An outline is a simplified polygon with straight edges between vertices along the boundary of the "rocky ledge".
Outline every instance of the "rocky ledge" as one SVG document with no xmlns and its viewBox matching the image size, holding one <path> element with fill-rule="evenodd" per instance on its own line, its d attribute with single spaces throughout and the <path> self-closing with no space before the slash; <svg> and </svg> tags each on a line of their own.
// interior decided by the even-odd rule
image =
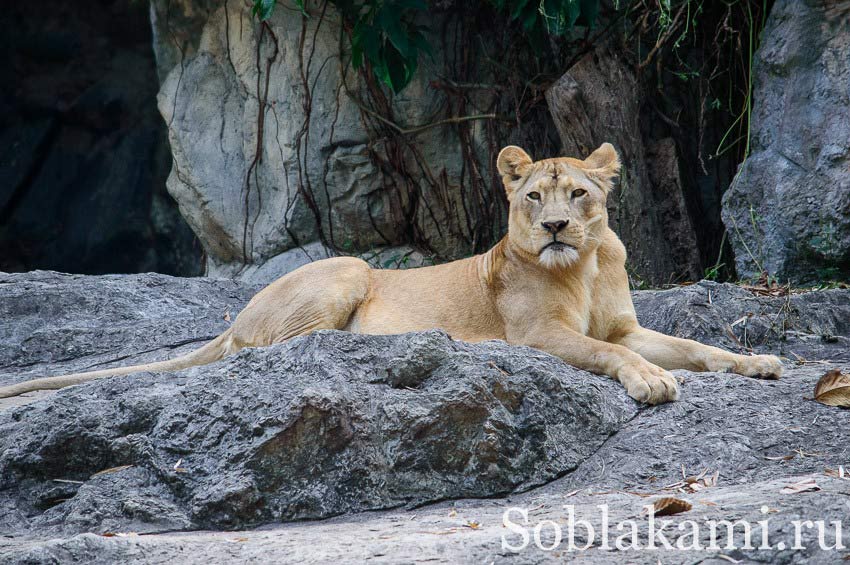
<svg viewBox="0 0 850 565">
<path fill-rule="evenodd" d="M 581 527 L 575 543 L 589 546 L 582 559 L 603 563 L 622 558 L 631 562 L 836 562 L 850 551 L 820 547 L 817 528 L 802 530 L 801 549 L 794 549 L 794 520 L 841 521 L 850 533 L 850 412 L 810 401 L 815 382 L 829 368 L 849 369 L 850 291 L 836 290 L 763 297 L 737 287 L 704 282 L 690 287 L 635 293 L 641 323 L 654 329 L 731 349 L 778 353 L 786 358 L 786 376 L 780 381 L 757 381 L 733 375 L 675 372 L 682 382 L 680 402 L 652 408 L 637 405 L 612 380 L 577 370 L 542 352 L 494 341 L 471 346 L 438 331 L 394 336 L 364 336 L 325 331 L 268 348 L 250 349 L 216 364 L 177 372 L 119 377 L 6 402 L 0 415 L 0 561 L 9 563 L 108 562 L 215 562 L 255 559 L 294 562 L 340 561 L 536 562 L 566 558 L 567 538 L 552 552 L 535 547 L 532 527 L 544 519 L 566 526 L 569 507 L 597 529 L 593 541 Z M 149 275 L 90 277 L 40 272 L 0 277 L 0 384 L 41 376 L 160 359 L 185 352 L 222 331 L 257 288 L 232 282 Z M 711 520 L 769 520 L 770 547 L 745 550 L 711 547 L 704 527 L 690 550 L 618 550 L 602 543 L 600 505 L 607 505 L 610 523 L 632 519 L 646 541 L 648 522 L 641 507 L 666 495 L 684 499 L 694 508 L 672 517 L 666 535 L 673 545 L 685 535 L 678 524 Z M 521 545 L 523 535 L 502 525 L 504 511 L 513 506 L 528 512 L 529 546 L 517 552 L 502 544 Z M 551 523 L 540 534 L 544 547 L 556 541 Z"/>
</svg>

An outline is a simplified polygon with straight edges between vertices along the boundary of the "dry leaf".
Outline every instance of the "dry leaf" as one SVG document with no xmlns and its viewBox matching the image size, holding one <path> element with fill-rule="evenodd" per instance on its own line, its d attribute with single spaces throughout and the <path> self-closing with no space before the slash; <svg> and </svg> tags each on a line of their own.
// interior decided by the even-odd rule
<svg viewBox="0 0 850 565">
<path fill-rule="evenodd" d="M 814 391 L 814 399 L 818 402 L 825 405 L 850 408 L 850 375 L 841 373 L 839 369 L 832 369 L 825 374 L 818 382 Z"/>
<path fill-rule="evenodd" d="M 769 457 L 770 456 L 763 457 L 767 460 L 774 461 L 788 461 L 793 459 L 797 456 L 794 454 L 788 454 L 790 455 L 781 456 Z"/>
<path fill-rule="evenodd" d="M 826 475 L 831 477 L 850 480 L 850 471 L 845 470 L 844 466 L 840 466 L 837 470 L 826 468 L 825 471 Z"/>
<path fill-rule="evenodd" d="M 231 321 L 231 315 L 229 310 L 227 310 L 224 315 L 223 317 L 224 321 L 229 322 Z"/>
<path fill-rule="evenodd" d="M 654 516 L 668 516 L 686 512 L 692 509 L 692 504 L 683 500 L 671 497 L 666 497 L 657 500 L 652 504 L 645 507 L 648 512 L 654 509 Z"/>
<path fill-rule="evenodd" d="M 480 528 L 480 523 L 476 521 L 472 520 L 471 520 L 466 523 L 466 526 L 470 528 L 471 529 L 476 530 Z"/>
<path fill-rule="evenodd" d="M 185 473 L 189 471 L 185 468 L 181 466 L 183 462 L 183 460 L 181 457 L 173 467 L 173 471 L 180 473 Z"/>
<path fill-rule="evenodd" d="M 814 479 L 808 478 L 787 486 L 780 491 L 783 494 L 794 494 L 822 490 L 816 483 Z"/>
<path fill-rule="evenodd" d="M 122 466 L 118 466 L 102 470 L 93 474 L 92 477 L 118 472 L 127 469 L 131 468 L 135 465 L 124 465 Z"/>
</svg>

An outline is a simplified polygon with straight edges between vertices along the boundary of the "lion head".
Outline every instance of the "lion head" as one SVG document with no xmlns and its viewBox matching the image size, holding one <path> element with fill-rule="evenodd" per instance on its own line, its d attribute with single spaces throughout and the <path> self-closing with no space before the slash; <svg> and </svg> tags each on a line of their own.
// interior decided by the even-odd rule
<svg viewBox="0 0 850 565">
<path fill-rule="evenodd" d="M 501 151 L 497 159 L 497 168 L 502 177 L 510 205 L 508 238 L 512 245 L 528 256 L 537 260 L 547 268 L 565 268 L 576 262 L 584 252 L 598 245 L 598 233 L 607 226 L 606 198 L 620 169 L 620 162 L 616 151 L 611 144 L 605 143 L 584 160 L 569 158 L 548 159 L 534 162 L 524 150 L 515 146 L 508 146 Z"/>
</svg>

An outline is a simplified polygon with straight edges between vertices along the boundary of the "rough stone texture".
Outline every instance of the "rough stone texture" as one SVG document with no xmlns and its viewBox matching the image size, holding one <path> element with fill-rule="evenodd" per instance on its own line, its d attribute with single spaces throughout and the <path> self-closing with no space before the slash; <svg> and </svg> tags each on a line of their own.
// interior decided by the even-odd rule
<svg viewBox="0 0 850 565">
<path fill-rule="evenodd" d="M 150 19 L 153 36 L 152 45 L 156 60 L 156 70 L 161 83 L 173 68 L 182 64 L 185 58 L 194 54 L 197 50 L 203 28 L 210 14 L 221 4 L 215 0 L 150 0 Z"/>
<path fill-rule="evenodd" d="M 671 335 L 692 339 L 738 352 L 752 351 L 784 356 L 791 359 L 834 360 L 849 361 L 850 355 L 850 291 L 837 289 L 803 293 L 782 297 L 759 297 L 735 285 L 704 282 L 667 291 L 642 291 L 633 293 L 633 299 L 641 325 Z"/>
<path fill-rule="evenodd" d="M 40 271 L 22 274 L 0 274 L 0 383 L 9 384 L 38 375 L 63 374 L 129 364 L 137 364 L 185 353 L 224 331 L 229 325 L 225 318 L 234 318 L 260 287 L 230 281 L 201 278 L 179 278 L 155 274 L 132 276 L 118 275 L 95 277 Z"/>
<path fill-rule="evenodd" d="M 219 528 L 234 528 L 274 521 L 323 518 L 344 513 L 464 497 L 485 497 L 539 485 L 577 467 L 638 409 L 611 381 L 572 369 L 548 355 L 495 342 L 477 346 L 456 343 L 443 333 L 433 332 L 384 338 L 323 331 L 282 345 L 240 353 L 213 368 L 103 382 L 51 397 L 0 421 L 4 531 L 48 530 L 67 532 Z M 135 467 L 89 479 L 94 472 L 122 465 Z M 53 479 L 84 480 L 84 485 L 56 484 Z"/>
<path fill-rule="evenodd" d="M 172 64 L 159 93 L 159 108 L 167 123 L 174 161 L 167 187 L 207 251 L 209 275 L 221 276 L 243 271 L 247 265 L 261 265 L 288 250 L 319 241 L 352 254 L 378 247 L 411 243 L 411 234 L 443 257 L 457 257 L 470 251 L 468 219 L 461 216 L 472 201 L 463 184 L 463 152 L 458 138 L 448 126 L 429 128 L 410 138 L 415 145 L 416 161 L 411 151 L 379 139 L 364 125 L 374 120 L 357 105 L 367 97 L 358 75 L 340 63 L 339 19 L 333 7 L 324 12 L 307 3 L 314 16 L 304 22 L 284 6 L 275 11 L 266 28 L 259 26 L 247 3 L 229 2 L 210 13 L 196 49 L 189 49 L 178 65 L 173 63 L 173 49 L 159 59 L 161 70 Z M 401 94 L 392 97 L 391 108 L 397 124 L 425 124 L 439 119 L 445 103 L 442 93 L 428 87 L 425 69 Z M 169 8 L 182 14 L 176 32 L 180 38 L 190 37 L 203 7 L 190 2 Z M 400 159 L 415 174 L 417 186 L 408 186 L 378 163 Z M 160 4 L 155 11 L 160 43 L 169 37 Z M 258 122 L 262 121 L 262 139 L 258 141 Z M 475 140 L 484 138 L 474 125 Z M 501 190 L 494 194 L 504 201 Z"/>
<path fill-rule="evenodd" d="M 324 332 L 268 348 L 248 350 L 219 363 L 172 374 L 140 374 L 72 387 L 22 407 L 0 411 L 0 563 L 94 562 L 195 563 L 258 559 L 294 562 L 489 562 L 509 559 L 520 564 L 564 560 L 566 547 L 547 553 L 532 546 L 519 554 L 501 548 L 502 512 L 511 505 L 526 508 L 532 525 L 546 518 L 566 523 L 566 503 L 599 528 L 598 504 L 609 504 L 611 521 L 636 519 L 645 545 L 647 524 L 639 510 L 657 497 L 673 494 L 695 503 L 693 511 L 675 517 L 667 529 L 674 544 L 681 520 L 764 520 L 760 507 L 768 505 L 772 549 L 612 552 L 595 545 L 581 555 L 584 562 L 725 563 L 718 556 L 772 563 L 835 563 L 847 552 L 818 550 L 816 530 L 804 532 L 804 550 L 776 549 L 778 542 L 793 543 L 792 519 L 844 520 L 850 515 L 850 480 L 827 476 L 824 470 L 850 466 L 849 412 L 808 401 L 817 378 L 833 366 L 849 371 L 850 291 L 832 290 L 774 298 L 759 297 L 731 285 L 704 283 L 670 290 L 634 293 L 639 316 L 645 326 L 736 350 L 747 343 L 759 351 L 802 355 L 808 362 L 788 362 L 782 381 L 758 381 L 733 375 L 675 372 L 682 380 L 680 402 L 653 408 L 638 407 L 615 382 L 573 369 L 548 355 L 495 342 L 468 346 L 437 332 L 378 337 Z M 235 312 L 257 288 L 234 282 L 160 276 L 88 277 L 35 273 L 0 278 L 0 359 L 5 383 L 45 374 L 51 369 L 76 370 L 101 360 L 123 363 L 169 356 L 169 347 L 225 328 L 222 311 Z M 719 484 L 696 493 L 676 491 L 684 466 L 687 475 L 719 471 Z M 807 476 L 818 482 L 820 492 L 782 494 L 782 488 Z M 314 522 L 274 523 L 282 519 L 326 516 L 368 508 L 389 508 Z M 255 531 L 162 532 L 207 527 L 230 529 L 271 521 Z M 447 498 L 495 496 L 491 499 L 462 499 L 414 509 L 391 508 Z M 135 466 L 95 476 L 94 472 L 130 463 Z M 102 537 L 108 532 L 151 534 L 125 537 Z M 95 347 L 81 347 L 94 336 L 101 340 Z"/>
<path fill-rule="evenodd" d="M 612 142 L 617 149 L 624 165 L 617 185 L 608 198 L 609 223 L 625 244 L 629 254 L 629 266 L 633 275 L 654 285 L 699 279 L 701 274 L 699 248 L 696 235 L 686 204 L 675 145 L 672 139 L 644 140 L 640 124 L 643 91 L 633 73 L 620 58 L 612 52 L 613 47 L 601 47 L 586 56 L 559 79 L 545 94 L 552 117 L 560 134 L 564 154 L 584 157 L 604 142 Z"/>
<path fill-rule="evenodd" d="M 762 269 L 783 280 L 802 281 L 817 279 L 850 277 L 850 95 L 847 87 L 850 78 L 850 3 L 778 0 L 771 11 L 762 34 L 762 43 L 754 58 L 754 97 L 751 127 L 750 154 L 723 200 L 723 219 L 733 246 L 739 277 L 758 277 Z"/>
<path fill-rule="evenodd" d="M 315 241 L 282 253 L 271 258 L 266 262 L 247 265 L 236 263 L 229 264 L 218 269 L 216 274 L 220 277 L 236 279 L 249 284 L 267 285 L 284 275 L 308 263 L 340 255 L 337 251 L 317 241 Z M 365 253 L 356 254 L 375 268 L 385 268 L 402 269 L 419 267 L 434 264 L 433 258 L 410 246 L 392 246 L 390 247 L 377 247 Z"/>
<path fill-rule="evenodd" d="M 171 165 L 165 127 L 156 107 L 157 82 L 145 3 L 72 3 L 49 0 L 9 4 L 0 14 L 0 79 L 3 85 L 0 100 L 0 271 L 51 269 L 87 273 L 156 271 L 189 276 L 201 273 L 201 248 L 164 186 Z"/>
</svg>

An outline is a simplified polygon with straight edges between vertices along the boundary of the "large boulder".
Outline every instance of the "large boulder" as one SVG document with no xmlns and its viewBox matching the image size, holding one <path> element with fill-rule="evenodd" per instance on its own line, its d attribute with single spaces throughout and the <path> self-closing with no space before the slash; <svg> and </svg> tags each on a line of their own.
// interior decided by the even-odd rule
<svg viewBox="0 0 850 565">
<path fill-rule="evenodd" d="M 846 5 L 790 0 L 778 0 L 773 7 L 761 35 L 762 43 L 754 57 L 754 85 L 749 155 L 723 200 L 723 218 L 734 249 L 737 270 L 740 277 L 757 277 L 764 271 L 783 280 L 802 281 L 850 277 L 850 94 L 847 87 L 850 76 L 850 13 Z"/>
<path fill-rule="evenodd" d="M 140 375 L 77 387 L 0 417 L 0 504 L 4 531 L 58 530 L 65 532 L 221 528 L 243 527 L 267 522 L 323 518 L 339 514 L 464 497 L 486 497 L 539 485 L 575 468 L 638 410 L 615 382 L 568 367 L 549 355 L 496 342 L 473 346 L 452 341 L 446 334 L 435 331 L 401 336 L 367 336 L 336 332 L 321 332 L 262 350 L 247 350 L 213 367 L 200 367 L 177 374 Z"/>
<path fill-rule="evenodd" d="M 732 285 L 705 283 L 670 290 L 634 293 L 639 316 L 647 327 L 741 351 L 748 347 L 787 355 L 785 378 L 763 382 L 734 375 L 677 372 L 683 393 L 679 402 L 657 407 L 639 407 L 617 383 L 573 368 L 546 354 L 496 341 L 475 345 L 456 342 L 439 330 L 391 337 L 322 332 L 267 348 L 245 350 L 219 363 L 178 372 L 117 377 L 61 390 L 22 407 L 0 406 L 0 555 L 2 563 L 219 562 L 225 560 L 337 561 L 491 561 L 511 557 L 521 564 L 563 559 L 564 555 L 530 547 L 516 555 L 500 545 L 503 534 L 514 545 L 522 539 L 502 526 L 502 512 L 515 506 L 529 511 L 529 532 L 540 519 L 563 523 L 569 505 L 600 532 L 599 504 L 609 505 L 610 521 L 637 520 L 642 545 L 649 538 L 641 507 L 659 497 L 674 495 L 695 504 L 666 530 L 673 543 L 683 534 L 675 522 L 700 521 L 702 549 L 670 553 L 665 562 L 683 563 L 714 558 L 704 520 L 770 520 L 771 549 L 722 552 L 737 561 L 830 563 L 843 553 L 819 547 L 816 529 L 803 529 L 804 550 L 789 550 L 795 538 L 791 520 L 846 520 L 850 482 L 836 471 L 847 466 L 846 435 L 850 412 L 807 400 L 819 376 L 830 366 L 849 370 L 850 291 L 836 290 L 775 297 L 756 295 Z M 0 276 L 0 365 L 5 383 L 51 373 L 158 359 L 174 355 L 223 330 L 257 288 L 242 283 L 152 275 L 96 277 L 35 273 Z M 271 525 L 252 531 L 228 531 L 264 523 L 355 513 L 364 509 L 385 511 L 355 514 L 335 520 Z M 582 556 L 590 563 L 610 563 L 613 554 L 595 545 Z M 635 551 L 617 555 L 637 563 L 657 563 L 658 552 Z M 814 482 L 813 491 L 794 491 L 802 481 Z M 553 543 L 551 529 L 544 529 L 544 543 Z M 166 533 L 202 528 L 219 531 Z M 418 507 L 445 498 L 451 503 Z"/>
<path fill-rule="evenodd" d="M 158 43 L 169 42 L 167 13 L 178 13 L 176 34 L 188 46 L 177 61 L 173 46 L 158 48 L 161 75 L 171 65 L 159 94 L 159 108 L 168 126 L 174 162 L 167 186 L 207 253 L 208 275 L 236 277 L 289 251 L 305 245 L 321 245 L 338 253 L 361 253 L 379 247 L 415 243 L 445 259 L 464 255 L 483 245 L 472 232 L 485 219 L 479 215 L 482 205 L 495 214 L 495 226 L 485 226 L 494 233 L 504 221 L 504 197 L 501 191 L 477 196 L 469 194 L 469 159 L 486 161 L 484 130 L 472 120 L 471 153 L 466 153 L 453 125 L 426 127 L 397 139 L 369 106 L 375 104 L 361 75 L 348 68 L 348 55 L 340 41 L 340 18 L 334 8 L 307 2 L 312 17 L 305 19 L 282 4 L 264 25 L 252 16 L 249 4 L 228 2 L 207 14 L 204 2 L 153 4 Z M 388 98 L 383 114 L 404 128 L 440 121 L 446 102 L 445 94 L 430 87 L 424 70 L 402 93 Z M 191 40 L 203 20 L 203 34 Z M 405 178 L 399 170 L 416 171 Z M 440 62 L 445 55 L 438 51 L 434 58 Z"/>
</svg>

